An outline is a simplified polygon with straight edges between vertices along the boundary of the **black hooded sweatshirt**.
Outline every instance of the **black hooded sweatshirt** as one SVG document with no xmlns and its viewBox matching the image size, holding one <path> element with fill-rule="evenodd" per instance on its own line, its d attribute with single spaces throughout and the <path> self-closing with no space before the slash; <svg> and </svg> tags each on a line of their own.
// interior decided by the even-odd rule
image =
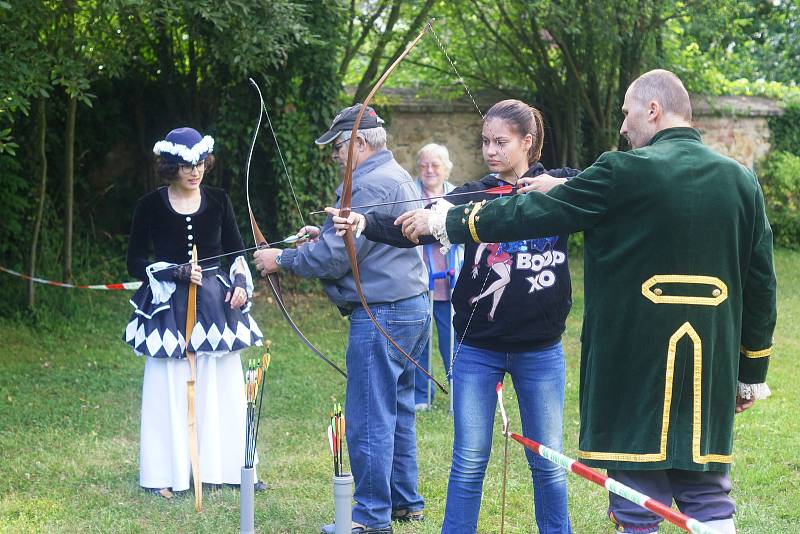
<svg viewBox="0 0 800 534">
<path fill-rule="evenodd" d="M 497 244 L 465 243 L 464 263 L 451 298 L 454 311 L 453 323 L 456 333 L 455 346 L 462 342 L 471 346 L 499 352 L 523 352 L 548 347 L 558 342 L 565 328 L 565 320 L 571 308 L 571 284 L 568 266 L 568 234 L 539 239 Z M 368 221 L 364 233 L 368 239 L 400 247 L 417 246 L 402 235 L 400 227 L 393 224 L 394 217 L 380 212 L 364 213 Z M 500 195 L 485 191 L 506 184 L 494 175 L 487 175 L 480 179 L 455 188 L 444 199 L 457 205 L 496 198 Z M 537 162 L 522 177 L 534 177 L 545 173 L 554 177 L 567 178 L 577 175 L 579 171 L 570 168 L 546 170 Z M 421 244 L 436 243 L 434 238 L 427 236 L 420 240 Z M 474 299 L 483 293 L 483 298 Z"/>
</svg>

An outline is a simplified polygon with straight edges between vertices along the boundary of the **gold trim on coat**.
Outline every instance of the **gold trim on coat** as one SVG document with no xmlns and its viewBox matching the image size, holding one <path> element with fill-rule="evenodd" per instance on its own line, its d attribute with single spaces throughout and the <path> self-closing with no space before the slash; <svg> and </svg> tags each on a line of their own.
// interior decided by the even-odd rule
<svg viewBox="0 0 800 534">
<path fill-rule="evenodd" d="M 772 347 L 767 348 L 762 350 L 754 351 L 747 350 L 744 346 L 740 346 L 740 353 L 744 355 L 745 357 L 754 359 L 759 358 L 767 357 L 771 355 Z"/>
<path fill-rule="evenodd" d="M 475 204 L 472 210 L 469 215 L 468 224 L 470 233 L 475 243 L 481 243 L 476 230 L 475 223 L 477 219 L 476 215 L 483 206 L 485 204 L 485 200 Z"/>
<path fill-rule="evenodd" d="M 582 451 L 578 452 L 579 456 L 586 459 L 597 460 L 639 462 L 656 462 L 666 460 L 667 441 L 669 430 L 670 414 L 674 376 L 674 368 L 678 342 L 685 336 L 688 336 L 693 346 L 693 412 L 692 435 L 692 457 L 694 462 L 702 464 L 711 462 L 726 463 L 731 463 L 732 455 L 709 454 L 704 455 L 700 452 L 702 424 L 702 342 L 699 335 L 689 322 L 685 322 L 670 338 L 668 346 L 665 375 L 664 402 L 662 413 L 662 424 L 659 448 L 659 452 L 639 454 L 633 453 Z"/>
<path fill-rule="evenodd" d="M 701 450 L 702 412 L 702 341 L 697 333 L 687 321 L 684 325 L 689 327 L 689 335 L 693 342 L 693 413 L 692 436 L 692 454 L 694 463 L 703 464 L 712 462 L 723 463 L 732 463 L 732 455 L 710 454 L 702 455 Z"/>
<path fill-rule="evenodd" d="M 716 306 L 726 300 L 728 295 L 727 285 L 717 277 L 694 275 L 654 275 L 643 283 L 641 289 L 642 295 L 656 304 L 683 304 Z M 663 295 L 663 288 L 652 289 L 656 284 L 669 284 L 676 283 L 710 285 L 715 288 L 708 297 L 698 296 L 687 296 Z"/>
</svg>

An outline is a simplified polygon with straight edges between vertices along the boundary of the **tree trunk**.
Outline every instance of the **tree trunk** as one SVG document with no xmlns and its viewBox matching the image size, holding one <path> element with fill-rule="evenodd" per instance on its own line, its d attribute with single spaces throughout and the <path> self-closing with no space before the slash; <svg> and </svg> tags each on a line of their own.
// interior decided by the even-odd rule
<svg viewBox="0 0 800 534">
<path fill-rule="evenodd" d="M 68 101 L 66 126 L 65 137 L 65 167 L 64 184 L 65 194 L 64 233 L 63 254 L 64 258 L 63 268 L 64 280 L 68 282 L 71 281 L 72 269 L 72 249 L 73 227 L 74 193 L 74 159 L 75 127 L 77 100 L 74 96 L 69 96 Z"/>
<path fill-rule="evenodd" d="M 40 97 L 37 104 L 37 114 L 39 130 L 38 133 L 38 146 L 40 157 L 40 177 L 38 191 L 38 205 L 35 217 L 30 252 L 28 275 L 34 278 L 37 258 L 38 240 L 41 229 L 46 195 L 47 160 L 45 146 L 46 148 L 46 125 L 47 123 L 45 101 L 45 97 Z M 35 284 L 32 280 L 28 280 L 28 297 L 27 304 L 29 309 L 33 309 L 35 304 Z"/>
<path fill-rule="evenodd" d="M 156 82 L 161 96 L 165 99 L 166 109 L 164 115 L 165 122 L 172 124 L 177 122 L 186 109 L 185 101 L 179 96 L 184 94 L 179 75 L 176 71 L 172 37 L 170 33 L 170 28 L 165 27 L 162 21 L 157 17 L 154 26 L 157 44 L 156 57 L 161 72 Z"/>
<path fill-rule="evenodd" d="M 386 22 L 383 32 L 379 38 L 377 43 L 370 55 L 370 61 L 356 89 L 353 99 L 353 104 L 363 101 L 371 89 L 378 76 L 378 69 L 385 49 L 392 37 L 395 24 L 399 18 L 402 3 L 398 2 L 393 5 Z M 388 63 L 383 71 L 390 65 Z"/>
</svg>

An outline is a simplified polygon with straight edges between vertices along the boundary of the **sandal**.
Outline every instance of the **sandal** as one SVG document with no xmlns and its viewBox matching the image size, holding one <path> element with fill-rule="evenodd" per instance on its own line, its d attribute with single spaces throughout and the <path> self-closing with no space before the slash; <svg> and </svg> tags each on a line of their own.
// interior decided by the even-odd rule
<svg viewBox="0 0 800 534">
<path fill-rule="evenodd" d="M 173 498 L 174 494 L 170 488 L 149 488 L 141 487 L 145 492 L 155 496 L 159 496 L 163 498 L 168 500 Z"/>
</svg>

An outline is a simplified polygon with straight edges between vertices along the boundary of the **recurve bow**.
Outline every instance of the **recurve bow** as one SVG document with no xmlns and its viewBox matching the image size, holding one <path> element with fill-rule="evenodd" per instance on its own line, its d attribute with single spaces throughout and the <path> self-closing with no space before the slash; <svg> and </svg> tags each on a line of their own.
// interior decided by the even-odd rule
<svg viewBox="0 0 800 534">
<path fill-rule="evenodd" d="M 267 283 L 272 293 L 276 303 L 286 321 L 297 336 L 315 355 L 330 366 L 345 378 L 347 378 L 347 374 L 320 351 L 301 331 L 290 315 L 283 301 L 280 289 L 279 280 L 277 274 L 272 274 L 267 277 Z M 269 245 L 257 223 L 251 205 L 249 190 L 249 179 L 252 156 L 265 107 L 261 92 L 254 80 L 250 79 L 258 94 L 260 101 L 259 117 L 252 141 L 248 157 L 246 171 L 246 198 L 251 228 L 254 241 L 258 247 L 264 247 Z"/>
</svg>

